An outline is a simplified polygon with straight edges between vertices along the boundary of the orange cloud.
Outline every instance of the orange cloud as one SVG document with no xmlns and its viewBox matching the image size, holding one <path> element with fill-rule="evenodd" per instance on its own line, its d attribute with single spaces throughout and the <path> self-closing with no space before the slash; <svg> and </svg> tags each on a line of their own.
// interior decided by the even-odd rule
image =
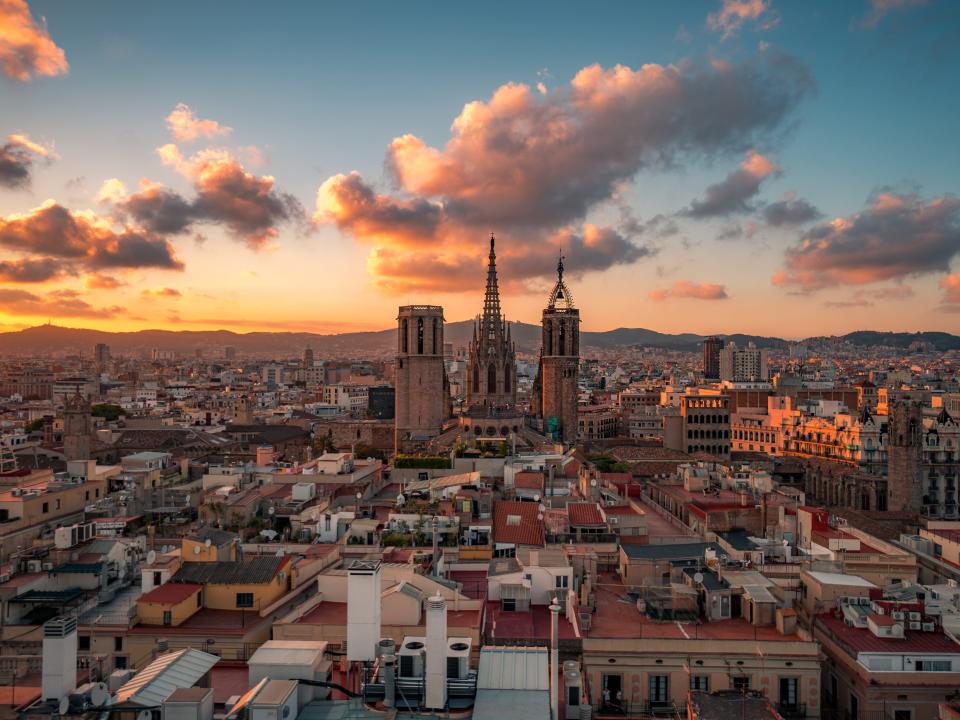
<svg viewBox="0 0 960 720">
<path fill-rule="evenodd" d="M 11 78 L 25 82 L 36 76 L 55 76 L 67 73 L 69 68 L 64 51 L 56 45 L 49 35 L 44 17 L 38 23 L 32 16 L 25 0 L 0 0 L 0 69 Z"/>
<path fill-rule="evenodd" d="M 149 288 L 141 290 L 141 296 L 148 298 L 178 298 L 182 296 L 182 294 L 178 289 L 167 287 L 161 287 L 159 288 L 149 289 Z"/>
<path fill-rule="evenodd" d="M 124 309 L 119 306 L 97 308 L 82 299 L 76 291 L 66 289 L 50 291 L 42 297 L 24 290 L 16 289 L 0 288 L 0 312 L 5 314 L 53 318 L 75 317 L 94 318 L 112 318 L 123 313 Z"/>
<path fill-rule="evenodd" d="M 762 182 L 769 177 L 780 173 L 779 167 L 769 159 L 754 150 L 750 150 L 737 170 L 727 175 L 725 179 L 708 187 L 704 198 L 693 202 L 685 214 L 697 218 L 705 218 L 723 216 L 734 213 L 752 211 L 750 202 L 759 192 Z"/>
<path fill-rule="evenodd" d="M 49 160 L 56 158 L 55 153 L 49 148 L 33 141 L 25 135 L 17 134 L 11 134 L 0 148 L 0 186 L 16 189 L 25 188 L 30 185 L 32 169 L 37 158 Z"/>
<path fill-rule="evenodd" d="M 180 142 L 191 142 L 199 138 L 209 138 L 226 135 L 232 132 L 232 128 L 220 124 L 215 120 L 197 118 L 192 109 L 184 103 L 178 103 L 166 119 L 167 126 L 173 138 Z"/>
<path fill-rule="evenodd" d="M 939 287 L 944 290 L 943 302 L 947 304 L 960 304 L 960 273 L 954 273 L 940 279 L 939 283 Z"/>
<path fill-rule="evenodd" d="M 720 284 L 706 283 L 695 284 L 687 280 L 677 280 L 671 288 L 659 289 L 653 289 L 648 294 L 651 300 L 660 302 L 670 299 L 722 300 L 729 298 L 725 286 Z"/>
<path fill-rule="evenodd" d="M 120 280 L 111 276 L 98 273 L 93 273 L 86 277 L 84 283 L 87 289 L 93 290 L 96 289 L 115 289 L 127 285 L 125 281 Z"/>
<path fill-rule="evenodd" d="M 726 40 L 736 34 L 746 23 L 751 22 L 756 24 L 758 30 L 770 29 L 778 24 L 780 18 L 771 8 L 770 3 L 765 0 L 723 0 L 720 10 L 714 13 L 710 13 L 707 18 L 707 26 L 712 30 L 722 32 L 722 39 Z"/>
<path fill-rule="evenodd" d="M 950 261 L 960 252 L 960 198 L 944 196 L 925 202 L 914 194 L 898 194 L 887 192 L 877 196 L 868 208 L 847 218 L 838 218 L 815 226 L 802 235 L 799 242 L 787 250 L 785 260 L 786 268 L 773 276 L 773 284 L 783 286 L 797 286 L 806 291 L 841 285 L 862 285 L 949 270 Z"/>
<path fill-rule="evenodd" d="M 679 161 L 686 156 L 720 156 L 745 150 L 756 140 L 776 130 L 813 85 L 807 70 L 791 58 L 770 52 L 741 63 L 684 63 L 673 66 L 646 65 L 636 70 L 621 65 L 606 69 L 596 65 L 581 69 L 567 86 L 558 86 L 545 94 L 523 84 L 509 83 L 498 88 L 488 100 L 467 103 L 452 124 L 450 138 L 442 148 L 431 147 L 412 133 L 391 141 L 386 164 L 399 190 L 380 194 L 357 173 L 331 176 L 318 190 L 316 222 L 329 222 L 374 248 L 368 268 L 392 288 L 404 286 L 396 267 L 406 268 L 414 288 L 425 283 L 415 264 L 397 261 L 413 248 L 430 248 L 433 261 L 455 276 L 467 256 L 470 266 L 483 261 L 486 234 L 493 228 L 503 242 L 503 271 L 516 273 L 515 282 L 549 274 L 558 250 L 580 254 L 583 266 L 570 257 L 569 271 L 601 270 L 651 254 L 654 250 L 638 243 L 639 223 L 621 223 L 621 228 L 602 228 L 589 222 L 589 212 L 616 199 L 618 191 L 642 169 Z M 168 147 L 160 151 L 171 165 L 184 161 Z M 750 157 L 750 171 L 763 172 L 758 164 L 764 157 Z"/>
</svg>

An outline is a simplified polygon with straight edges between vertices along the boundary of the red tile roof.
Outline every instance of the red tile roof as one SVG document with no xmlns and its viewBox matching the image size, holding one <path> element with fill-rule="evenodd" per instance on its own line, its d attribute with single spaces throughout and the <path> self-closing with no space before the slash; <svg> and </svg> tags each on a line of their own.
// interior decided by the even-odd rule
<svg viewBox="0 0 960 720">
<path fill-rule="evenodd" d="M 817 623 L 823 625 L 827 630 L 827 637 L 832 636 L 857 653 L 865 652 L 896 653 L 933 653 L 960 654 L 960 644 L 954 641 L 941 631 L 931 632 L 907 631 L 905 638 L 881 638 L 876 636 L 867 628 L 848 627 L 842 618 L 837 618 L 828 613 L 817 616 Z"/>
<path fill-rule="evenodd" d="M 172 583 L 168 582 L 141 596 L 138 601 L 151 603 L 174 604 L 181 602 L 187 599 L 202 588 L 200 584 L 182 583 Z"/>
<path fill-rule="evenodd" d="M 501 543 L 510 543 L 518 545 L 541 546 L 545 545 L 544 526 L 542 519 L 538 518 L 539 510 L 538 504 L 529 502 L 509 501 L 495 501 L 493 508 L 493 541 Z"/>
<path fill-rule="evenodd" d="M 596 503 L 582 502 L 577 503 L 571 503 L 567 505 L 567 510 L 570 526 L 588 526 L 605 525 L 604 520 Z"/>
<path fill-rule="evenodd" d="M 544 486 L 544 477 L 542 473 L 529 471 L 520 471 L 514 477 L 514 483 L 516 488 L 521 489 L 542 489 Z"/>
</svg>

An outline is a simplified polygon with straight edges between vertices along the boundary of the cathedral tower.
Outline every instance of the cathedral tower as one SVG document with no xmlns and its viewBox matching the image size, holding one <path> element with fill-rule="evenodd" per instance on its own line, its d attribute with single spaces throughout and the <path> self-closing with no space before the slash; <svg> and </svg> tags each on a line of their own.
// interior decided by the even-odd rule
<svg viewBox="0 0 960 720">
<path fill-rule="evenodd" d="M 496 408 L 516 405 L 516 367 L 515 348 L 511 338 L 510 329 L 501 312 L 497 272 L 496 267 L 495 238 L 491 236 L 483 314 L 476 319 L 468 352 L 466 382 L 466 407 L 481 407 Z"/>
<path fill-rule="evenodd" d="M 912 398 L 906 397 L 896 399 L 890 403 L 888 429 L 888 501 L 887 508 L 891 511 L 905 511 L 920 512 L 924 504 L 923 431 L 923 407 L 921 402 Z"/>
<path fill-rule="evenodd" d="M 549 297 L 548 304 L 542 314 L 542 343 L 540 363 L 534 396 L 536 406 L 532 408 L 542 419 L 544 432 L 565 443 L 576 443 L 578 428 L 579 323 L 579 310 L 575 308 L 572 296 L 563 279 L 564 268 L 562 256 L 557 265 L 558 279 Z"/>
<path fill-rule="evenodd" d="M 396 364 L 395 446 L 398 452 L 418 449 L 440 434 L 444 422 L 450 415 L 450 395 L 443 357 L 443 310 L 440 306 L 415 305 L 400 307 L 398 313 L 398 342 Z"/>
</svg>

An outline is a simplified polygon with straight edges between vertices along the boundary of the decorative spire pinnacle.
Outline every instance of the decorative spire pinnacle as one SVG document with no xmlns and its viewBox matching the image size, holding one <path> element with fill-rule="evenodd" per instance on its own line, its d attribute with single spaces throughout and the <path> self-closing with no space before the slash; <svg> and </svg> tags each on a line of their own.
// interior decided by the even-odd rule
<svg viewBox="0 0 960 720">
<path fill-rule="evenodd" d="M 483 322 L 485 334 L 492 328 L 501 323 L 501 313 L 495 251 L 495 237 L 491 233 L 490 242 L 490 248 L 487 279 L 484 303 Z"/>
<path fill-rule="evenodd" d="M 564 257 L 561 252 L 559 256 L 557 266 L 557 281 L 549 297 L 548 307 L 552 308 L 556 307 L 557 303 L 562 301 L 564 307 L 571 309 L 574 307 L 572 295 L 563 280 L 564 268 Z"/>
</svg>

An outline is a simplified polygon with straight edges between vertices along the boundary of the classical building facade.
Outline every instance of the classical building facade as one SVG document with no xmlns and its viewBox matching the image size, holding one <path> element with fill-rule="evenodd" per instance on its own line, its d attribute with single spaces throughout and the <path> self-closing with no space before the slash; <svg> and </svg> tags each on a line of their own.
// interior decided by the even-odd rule
<svg viewBox="0 0 960 720">
<path fill-rule="evenodd" d="M 468 351 L 466 381 L 466 407 L 471 409 L 480 408 L 496 409 L 515 406 L 516 402 L 516 364 L 515 349 L 509 326 L 502 314 L 501 309 L 496 265 L 495 238 L 491 235 L 487 277 L 483 313 L 476 320 Z M 443 346 L 441 341 L 439 348 L 441 363 Z"/>
<path fill-rule="evenodd" d="M 395 371 L 396 375 L 395 445 L 398 451 L 407 451 L 420 448 L 440 434 L 444 423 L 451 413 L 449 387 L 443 360 L 443 310 L 441 306 L 425 305 L 400 306 L 398 313 L 398 342 Z"/>
<path fill-rule="evenodd" d="M 578 432 L 579 330 L 580 319 L 579 311 L 574 304 L 572 296 L 563 279 L 564 267 L 562 257 L 557 266 L 558 279 L 549 297 L 547 306 L 542 312 L 542 344 L 538 372 L 535 382 L 533 412 L 542 419 L 544 433 L 566 443 L 576 442 Z"/>
</svg>

